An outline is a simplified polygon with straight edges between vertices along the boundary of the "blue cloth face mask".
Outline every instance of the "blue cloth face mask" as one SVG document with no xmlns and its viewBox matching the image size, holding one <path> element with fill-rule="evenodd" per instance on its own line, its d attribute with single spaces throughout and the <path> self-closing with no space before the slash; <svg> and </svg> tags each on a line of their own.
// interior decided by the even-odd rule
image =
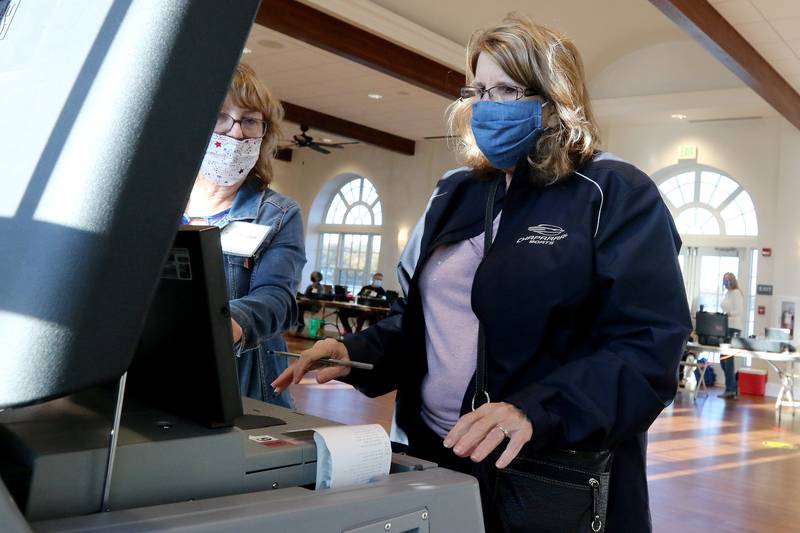
<svg viewBox="0 0 800 533">
<path fill-rule="evenodd" d="M 543 133 L 542 120 L 542 110 L 543 104 L 541 100 L 520 100 L 509 102 L 480 101 L 473 104 L 471 126 L 478 148 L 496 169 L 509 169 L 515 167 L 519 159 L 527 155 Z"/>
</svg>

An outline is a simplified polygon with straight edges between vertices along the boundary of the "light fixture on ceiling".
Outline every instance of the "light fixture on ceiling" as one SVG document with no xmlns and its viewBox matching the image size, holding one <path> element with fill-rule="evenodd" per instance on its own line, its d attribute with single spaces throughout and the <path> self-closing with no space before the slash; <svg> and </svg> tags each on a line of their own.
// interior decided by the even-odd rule
<svg viewBox="0 0 800 533">
<path fill-rule="evenodd" d="M 677 113 L 671 115 L 671 118 L 679 120 L 684 120 L 689 117 L 686 116 L 688 115 Z"/>
<path fill-rule="evenodd" d="M 266 48 L 275 49 L 282 49 L 285 47 L 283 43 L 267 39 L 258 40 L 258 44 Z"/>
<path fill-rule="evenodd" d="M 369 98 L 375 100 L 381 100 L 383 97 L 383 95 L 375 93 L 371 93 L 366 96 Z"/>
<path fill-rule="evenodd" d="M 242 52 L 244 55 L 252 53 L 252 50 L 250 48 L 246 47 L 244 47 Z"/>
</svg>

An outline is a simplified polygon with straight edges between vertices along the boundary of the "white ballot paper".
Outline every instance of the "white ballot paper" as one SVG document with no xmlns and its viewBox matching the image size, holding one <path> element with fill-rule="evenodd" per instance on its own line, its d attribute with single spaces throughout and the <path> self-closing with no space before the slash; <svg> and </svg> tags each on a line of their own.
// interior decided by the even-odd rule
<svg viewBox="0 0 800 533">
<path fill-rule="evenodd" d="M 221 232 L 221 246 L 224 253 L 237 256 L 246 257 L 252 257 L 262 243 L 272 227 L 263 225 L 239 221 L 235 221 L 228 224 Z"/>
<path fill-rule="evenodd" d="M 317 449 L 316 489 L 352 486 L 366 483 L 389 474 L 392 452 L 389 438 L 382 426 L 375 424 L 370 425 L 338 426 L 315 428 L 314 439 Z"/>
</svg>

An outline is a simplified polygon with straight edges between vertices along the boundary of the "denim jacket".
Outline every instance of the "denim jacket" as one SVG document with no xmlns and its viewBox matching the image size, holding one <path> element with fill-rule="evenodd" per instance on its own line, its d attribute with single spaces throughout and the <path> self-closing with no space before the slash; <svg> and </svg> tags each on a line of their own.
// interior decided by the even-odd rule
<svg viewBox="0 0 800 533">
<path fill-rule="evenodd" d="M 253 398 L 288 407 L 292 406 L 291 396 L 286 392 L 277 396 L 270 386 L 271 381 L 289 365 L 285 358 L 268 355 L 266 350 L 287 350 L 282 334 L 296 322 L 298 311 L 294 296 L 300 283 L 302 270 L 306 262 L 301 211 L 295 201 L 270 189 L 259 190 L 253 181 L 248 180 L 241 187 L 228 214 L 216 224 L 221 228 L 234 221 L 241 221 L 270 226 L 270 230 L 254 257 L 246 258 L 224 254 L 225 269 L 231 316 L 242 327 L 243 335 L 235 349 L 241 393 Z"/>
</svg>

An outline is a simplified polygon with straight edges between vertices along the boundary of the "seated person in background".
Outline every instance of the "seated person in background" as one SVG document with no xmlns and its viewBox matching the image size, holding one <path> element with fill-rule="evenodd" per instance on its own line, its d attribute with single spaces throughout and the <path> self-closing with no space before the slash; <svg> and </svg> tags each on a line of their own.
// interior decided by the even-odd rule
<svg viewBox="0 0 800 533">
<path fill-rule="evenodd" d="M 318 271 L 311 272 L 310 278 L 311 284 L 305 289 L 304 296 L 307 297 L 313 297 L 313 295 L 320 294 L 324 292 L 324 288 L 321 282 L 323 278 L 322 274 Z"/>
<path fill-rule="evenodd" d="M 371 284 L 362 287 L 357 296 L 361 297 L 380 298 L 385 298 L 386 292 L 382 286 L 383 274 L 378 272 L 373 275 Z"/>
<path fill-rule="evenodd" d="M 363 296 L 371 298 L 387 298 L 387 292 L 382 286 L 383 275 L 380 273 L 375 273 L 373 276 L 373 280 L 371 285 L 363 286 L 358 295 L 359 296 Z M 362 312 L 357 319 L 356 331 L 361 331 L 365 322 L 370 325 L 376 322 L 385 316 L 386 314 L 369 312 Z"/>
<path fill-rule="evenodd" d="M 356 318 L 357 322 L 356 331 L 360 331 L 365 321 L 369 321 L 370 325 L 374 321 L 371 313 L 356 310 L 346 309 L 339 309 L 338 316 L 346 333 L 354 333 L 349 322 L 349 318 Z M 371 284 L 363 286 L 357 295 L 359 297 L 386 298 L 386 291 L 382 288 L 383 274 L 377 271 L 373 276 Z"/>
<path fill-rule="evenodd" d="M 317 295 L 323 293 L 324 289 L 321 283 L 323 279 L 321 272 L 315 271 L 311 273 L 310 278 L 311 284 L 305 289 L 304 296 L 307 298 L 312 298 Z M 303 302 L 298 302 L 298 318 L 296 332 L 299 335 L 305 327 L 304 314 L 306 311 L 311 312 L 316 312 L 320 309 L 320 305 L 311 304 Z"/>
</svg>

